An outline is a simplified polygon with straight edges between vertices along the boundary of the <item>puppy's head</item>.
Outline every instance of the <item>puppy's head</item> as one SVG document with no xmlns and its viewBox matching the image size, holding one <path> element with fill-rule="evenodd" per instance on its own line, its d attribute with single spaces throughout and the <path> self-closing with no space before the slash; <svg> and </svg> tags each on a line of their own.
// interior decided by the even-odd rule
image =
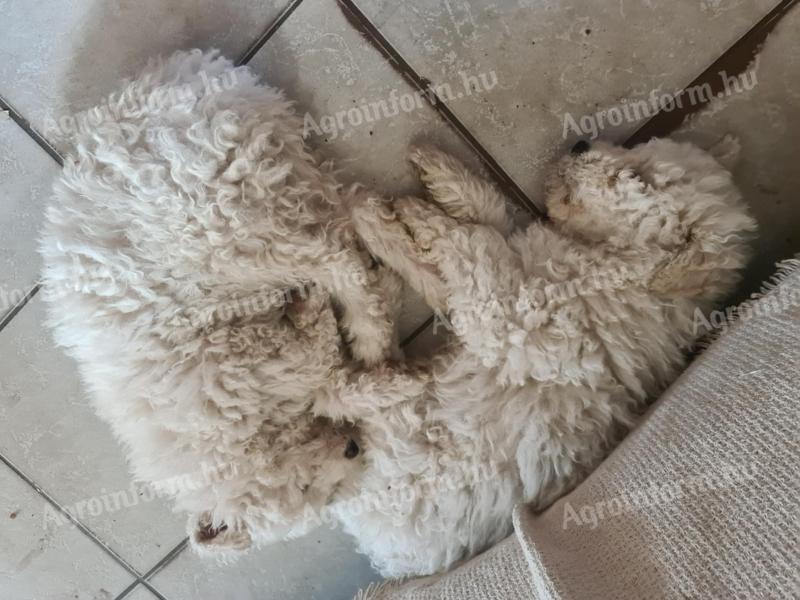
<svg viewBox="0 0 800 600">
<path fill-rule="evenodd" d="M 198 553 L 228 560 L 250 548 L 300 536 L 319 525 L 324 516 L 324 508 L 335 499 L 340 486 L 355 480 L 363 469 L 361 442 L 356 428 L 349 425 L 340 425 L 322 417 L 299 417 L 297 421 L 283 430 L 263 431 L 260 438 L 255 438 L 244 451 L 243 466 L 231 480 L 215 482 L 213 488 L 213 508 L 194 513 L 190 518 L 188 527 L 191 545 Z"/>
<path fill-rule="evenodd" d="M 315 414 L 316 402 L 341 383 L 346 360 L 336 318 L 327 293 L 315 287 L 293 295 L 280 314 L 242 320 L 213 332 L 213 350 L 220 358 L 213 366 L 220 369 L 220 384 L 227 392 L 216 394 L 214 402 L 207 405 L 207 412 L 214 416 L 213 426 L 203 433 L 201 442 L 209 453 L 226 463 L 225 477 L 216 477 L 203 481 L 201 489 L 187 491 L 180 506 L 190 512 L 189 533 L 192 546 L 201 553 L 227 558 L 252 546 L 299 536 L 319 524 L 319 512 L 334 499 L 341 486 L 359 477 L 363 469 L 361 441 L 357 427 Z"/>
<path fill-rule="evenodd" d="M 716 296 L 727 291 L 737 270 L 745 264 L 748 253 L 746 243 L 755 228 L 755 222 L 749 215 L 729 172 L 722 163 L 735 159 L 737 145 L 728 138 L 708 152 L 690 144 L 659 138 L 631 149 L 600 142 L 596 143 L 578 142 L 569 155 L 560 159 L 549 174 L 546 185 L 546 205 L 549 216 L 560 229 L 590 243 L 604 243 L 618 249 L 637 250 L 654 257 L 661 262 L 653 282 L 656 289 L 678 296 L 700 294 Z"/>
</svg>

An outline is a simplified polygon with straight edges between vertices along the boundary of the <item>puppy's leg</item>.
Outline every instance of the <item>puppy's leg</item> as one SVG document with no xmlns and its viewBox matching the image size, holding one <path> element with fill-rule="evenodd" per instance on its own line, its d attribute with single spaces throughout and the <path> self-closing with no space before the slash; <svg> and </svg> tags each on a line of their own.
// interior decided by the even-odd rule
<svg viewBox="0 0 800 600">
<path fill-rule="evenodd" d="M 444 310 L 446 305 L 446 288 L 433 262 L 418 246 L 413 234 L 399 218 L 394 209 L 393 203 L 374 196 L 365 195 L 357 206 L 353 207 L 352 218 L 356 231 L 371 253 L 399 274 L 415 290 L 422 295 L 433 309 Z"/>
<path fill-rule="evenodd" d="M 469 222 L 487 225 L 496 229 L 506 236 L 513 230 L 514 224 L 507 211 L 507 202 L 490 183 L 470 172 L 460 161 L 445 153 L 430 147 L 415 147 L 410 151 L 409 159 L 417 167 L 422 181 L 428 189 L 432 199 L 438 204 L 451 216 L 461 222 Z"/>
<path fill-rule="evenodd" d="M 341 322 L 346 332 L 353 357 L 367 364 L 375 364 L 392 355 L 393 343 L 395 337 L 394 324 L 394 299 L 383 298 L 381 285 L 377 272 L 366 268 L 359 256 L 350 251 L 342 251 L 317 269 L 313 279 L 330 292 L 342 306 Z"/>
<path fill-rule="evenodd" d="M 378 264 L 375 270 L 377 282 L 377 289 L 380 296 L 385 302 L 388 308 L 391 323 L 395 325 L 403 307 L 404 294 L 403 293 L 404 283 L 399 274 L 387 266 L 382 264 Z M 396 360 L 404 360 L 404 354 L 400 346 L 399 330 L 393 326 L 391 343 L 388 354 L 388 358 Z"/>
<path fill-rule="evenodd" d="M 332 373 L 329 386 L 317 394 L 314 405 L 314 413 L 336 420 L 343 419 L 353 421 L 376 419 L 380 421 L 385 410 L 405 401 L 415 401 L 422 397 L 431 379 L 431 373 L 429 368 L 401 363 L 386 363 L 363 369 L 346 366 Z M 415 417 L 413 409 L 405 416 L 411 428 Z"/>
<path fill-rule="evenodd" d="M 481 287 L 483 293 L 471 297 L 474 302 L 485 302 L 494 291 L 509 295 L 510 280 L 503 272 L 518 270 L 519 258 L 507 245 L 501 233 L 490 227 L 478 225 L 461 225 L 437 206 L 415 198 L 401 198 L 391 203 L 371 197 L 353 210 L 356 229 L 372 253 L 398 272 L 423 296 L 432 307 L 443 311 L 452 308 L 451 296 L 454 291 L 467 302 L 475 286 Z"/>
<path fill-rule="evenodd" d="M 509 349 L 512 330 L 518 336 L 524 334 L 514 316 L 524 276 L 520 256 L 508 246 L 502 233 L 491 227 L 473 224 L 460 224 L 436 205 L 414 198 L 401 198 L 392 203 L 381 203 L 376 209 L 377 200 L 362 204 L 356 212 L 356 228 L 372 252 L 401 274 L 433 307 L 450 313 L 456 332 L 468 351 L 480 357 L 488 365 L 502 364 Z"/>
<path fill-rule="evenodd" d="M 502 234 L 491 227 L 473 224 L 460 224 L 445 214 L 437 207 L 414 198 L 400 198 L 394 204 L 395 211 L 407 234 L 413 241 L 417 254 L 424 256 L 434 267 L 445 283 L 448 298 L 464 289 L 476 287 L 482 289 L 484 293 L 477 293 L 477 289 L 472 289 L 472 298 L 477 301 L 486 299 L 490 292 L 510 294 L 518 279 L 506 276 L 506 272 L 515 272 L 519 267 L 519 257 L 507 244 Z"/>
<path fill-rule="evenodd" d="M 486 366 L 499 366 L 508 363 L 508 356 L 513 355 L 514 346 L 525 336 L 525 326 L 517 316 L 523 283 L 525 279 L 520 257 L 507 243 L 503 235 L 494 228 L 474 224 L 458 225 L 449 217 L 443 216 L 438 208 L 428 203 L 408 198 L 395 202 L 396 213 L 415 241 L 416 246 L 435 266 L 442 279 L 447 293 L 446 304 L 455 332 L 467 351 L 479 357 Z M 518 369 L 509 369 L 508 378 L 516 383 L 519 378 L 515 374 Z"/>
</svg>

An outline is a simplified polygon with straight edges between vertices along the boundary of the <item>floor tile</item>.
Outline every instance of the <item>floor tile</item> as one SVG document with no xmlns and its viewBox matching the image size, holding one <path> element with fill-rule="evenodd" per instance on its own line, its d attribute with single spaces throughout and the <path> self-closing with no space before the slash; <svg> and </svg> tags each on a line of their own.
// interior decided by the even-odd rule
<svg viewBox="0 0 800 600">
<path fill-rule="evenodd" d="M 304 537 L 290 542 L 276 544 L 251 553 L 229 565 L 218 565 L 213 560 L 201 559 L 188 548 L 150 581 L 158 591 L 171 600 L 189 599 L 196 600 L 260 600 L 271 598 L 286 600 L 343 600 L 352 598 L 359 589 L 381 578 L 370 567 L 367 559 L 355 553 L 350 538 L 340 531 L 322 526 Z"/>
<path fill-rule="evenodd" d="M 477 167 L 477 160 L 451 129 L 427 103 L 414 96 L 415 91 L 347 21 L 336 2 L 328 0 L 305 0 L 249 64 L 267 83 L 283 89 L 289 98 L 295 101 L 300 113 L 308 115 L 309 143 L 327 158 L 333 158 L 347 180 L 362 182 L 390 195 L 419 190 L 418 179 L 405 159 L 409 146 L 416 140 L 427 140 L 439 144 Z M 389 110 L 371 109 L 370 104 L 384 102 Z M 365 119 L 362 106 L 370 116 L 379 115 L 371 124 Z M 392 97 L 396 99 L 396 115 L 385 116 L 392 111 Z M 328 127 L 330 133 L 323 131 L 323 123 L 329 123 L 331 117 L 335 124 Z M 335 123 L 338 113 L 343 113 L 339 123 Z M 361 112 L 361 123 L 355 112 Z M 349 118 L 346 113 L 355 107 Z"/>
<path fill-rule="evenodd" d="M 22 479 L 4 464 L 0 463 L 0 565 L 0 598 L 12 600 L 112 600 L 133 581 L 133 577 L 92 541 L 76 528 L 57 524 L 49 517 L 54 509 Z"/>
<path fill-rule="evenodd" d="M 409 146 L 414 142 L 427 141 L 448 150 L 476 169 L 480 168 L 476 157 L 460 138 L 414 90 L 347 21 L 336 2 L 328 0 L 305 0 L 249 64 L 267 83 L 284 89 L 288 97 L 296 101 L 298 110 L 308 118 L 309 143 L 325 157 L 335 159 L 345 181 L 359 181 L 385 194 L 419 193 L 419 183 L 406 158 Z M 409 333 L 431 313 L 418 297 L 409 293 L 400 334 Z M 371 106 L 384 102 L 388 110 Z"/>
<path fill-rule="evenodd" d="M 118 80 L 132 75 L 151 57 L 193 47 L 221 49 L 226 55 L 236 58 L 263 32 L 290 0 L 235 0 L 227 3 L 210 0 L 138 0 L 134 2 L 107 2 L 100 0 L 47 0 L 40 2 L 18 2 L 11 0 L 0 0 L 0 13 L 3 17 L 0 27 L 0 93 L 41 131 L 48 129 L 48 138 L 57 137 L 45 118 L 50 117 L 55 121 L 91 106 L 114 90 Z"/>
<path fill-rule="evenodd" d="M 124 600 L 157 600 L 157 597 L 149 590 L 144 586 L 140 584 L 132 592 L 125 596 Z"/>
<path fill-rule="evenodd" d="M 407 343 L 404 349 L 405 356 L 407 360 L 415 361 L 426 361 L 431 357 L 441 350 L 449 343 L 456 339 L 452 332 L 450 323 L 441 314 L 434 317 L 433 321 L 415 337 Z"/>
<path fill-rule="evenodd" d="M 0 334 L 0 440 L 0 451 L 60 503 L 83 516 L 82 521 L 114 550 L 141 572 L 148 570 L 184 537 L 184 518 L 172 513 L 166 503 L 141 486 L 133 487 L 121 448 L 113 438 L 110 428 L 95 416 L 80 383 L 76 367 L 53 343 L 49 333 L 43 326 L 44 311 L 41 303 L 35 296 Z"/>
<path fill-rule="evenodd" d="M 650 2 L 634 1 L 565 3 L 534 0 L 513 0 L 487 3 L 470 0 L 399 2 L 391 0 L 355 0 L 358 5 L 420 74 L 438 85 L 449 84 L 452 99 L 447 103 L 532 199 L 540 197 L 544 166 L 580 137 L 590 137 L 595 113 L 631 100 L 647 99 L 654 88 L 670 93 L 687 84 L 775 5 L 776 0 L 758 0 Z M 623 122 L 599 130 L 602 138 L 622 141 L 643 122 Z M 573 128 L 567 114 L 578 124 Z"/>
<path fill-rule="evenodd" d="M 674 137 L 691 140 L 703 146 L 709 146 L 728 133 L 736 135 L 742 145 L 741 160 L 734 169 L 735 178 L 759 223 L 759 234 L 755 245 L 756 255 L 747 274 L 745 287 L 750 291 L 758 289 L 760 282 L 774 273 L 774 262 L 800 253 L 798 190 L 800 186 L 800 68 L 800 6 L 795 6 L 782 20 L 767 40 L 753 69 L 739 78 L 739 93 L 733 81 L 729 88 L 732 93 L 719 99 L 708 109 L 700 113 Z"/>
<path fill-rule="evenodd" d="M 53 159 L 47 154 L 19 127 L 5 113 L 0 113 L 0 181 L 2 185 L 2 202 L 0 206 L 0 318 L 26 295 L 37 281 L 40 265 L 36 244 L 44 206 L 50 192 L 52 181 L 59 168 Z"/>
</svg>

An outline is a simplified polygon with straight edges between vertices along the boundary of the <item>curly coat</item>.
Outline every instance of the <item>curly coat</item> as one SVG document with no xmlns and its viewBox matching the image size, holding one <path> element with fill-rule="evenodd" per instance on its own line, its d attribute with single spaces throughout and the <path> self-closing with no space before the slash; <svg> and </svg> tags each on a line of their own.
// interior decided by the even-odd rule
<svg viewBox="0 0 800 600">
<path fill-rule="evenodd" d="M 280 92 L 257 83 L 253 74 L 211 53 L 189 52 L 151 63 L 139 79 L 127 83 L 119 97 L 142 105 L 100 121 L 78 136 L 55 191 L 42 238 L 44 293 L 57 340 L 76 360 L 98 411 L 126 447 L 135 476 L 163 487 L 188 514 L 193 547 L 218 556 L 305 533 L 326 513 L 342 523 L 385 576 L 428 574 L 447 568 L 508 534 L 513 504 L 529 501 L 542 508 L 575 485 L 606 455 L 642 408 L 676 376 L 694 339 L 693 314 L 729 294 L 748 255 L 747 240 L 754 227 L 729 173 L 710 153 L 662 139 L 628 150 L 602 144 L 558 162 L 548 181 L 546 203 L 550 219 L 516 229 L 501 194 L 454 159 L 434 149 L 417 149 L 411 156 L 431 197 L 388 200 L 359 188 L 339 185 L 329 165 L 317 162 L 303 146 L 302 123 Z M 397 273 L 452 322 L 455 340 L 428 363 L 400 363 L 393 323 L 402 284 Z M 202 89 L 164 103 L 164 89 Z M 728 140 L 714 154 L 733 154 Z"/>
</svg>

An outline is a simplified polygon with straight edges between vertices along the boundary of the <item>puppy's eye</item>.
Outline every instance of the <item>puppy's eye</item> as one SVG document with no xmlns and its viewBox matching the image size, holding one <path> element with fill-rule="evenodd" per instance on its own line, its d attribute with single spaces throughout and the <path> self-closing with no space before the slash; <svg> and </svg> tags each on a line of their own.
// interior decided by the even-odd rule
<svg viewBox="0 0 800 600">
<path fill-rule="evenodd" d="M 348 459 L 352 459 L 359 455 L 360 449 L 357 443 L 352 439 L 350 439 L 347 444 L 344 455 Z"/>
</svg>

